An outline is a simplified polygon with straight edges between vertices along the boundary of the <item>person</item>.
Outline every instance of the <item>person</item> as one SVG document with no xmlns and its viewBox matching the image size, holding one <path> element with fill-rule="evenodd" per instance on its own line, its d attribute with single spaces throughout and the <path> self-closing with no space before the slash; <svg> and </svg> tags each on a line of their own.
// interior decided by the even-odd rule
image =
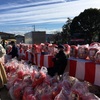
<svg viewBox="0 0 100 100">
<path fill-rule="evenodd" d="M 10 45 L 11 44 L 12 45 L 12 49 L 11 52 L 8 53 L 8 55 L 11 55 L 13 59 L 14 57 L 18 58 L 18 48 L 16 46 L 14 41 L 11 41 Z"/>
<path fill-rule="evenodd" d="M 7 77 L 5 69 L 3 65 L 4 65 L 5 61 L 6 50 L 4 48 L 0 43 L 0 90 L 2 90 L 2 89 L 7 82 Z"/>
<path fill-rule="evenodd" d="M 6 43 L 5 45 L 5 40 L 3 38 L 2 42 L 2 46 L 4 47 L 5 50 Z"/>
<path fill-rule="evenodd" d="M 0 46 L 0 58 L 5 55 L 6 55 L 6 51 L 2 45 L 1 43 Z"/>
<path fill-rule="evenodd" d="M 56 73 L 58 76 L 63 75 L 64 72 L 67 65 L 67 58 L 68 58 L 65 52 L 64 51 L 64 46 L 62 45 L 58 45 L 57 49 L 58 47 L 58 52 L 53 59 L 54 65 L 52 68 L 53 69 L 48 69 L 48 73 L 50 76 L 54 76 Z"/>
</svg>

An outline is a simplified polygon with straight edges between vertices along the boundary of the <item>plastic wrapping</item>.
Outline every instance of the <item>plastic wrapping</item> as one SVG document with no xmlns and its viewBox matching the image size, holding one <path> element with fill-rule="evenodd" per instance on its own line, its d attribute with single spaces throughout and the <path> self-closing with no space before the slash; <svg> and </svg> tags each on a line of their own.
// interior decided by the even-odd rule
<svg viewBox="0 0 100 100">
<path fill-rule="evenodd" d="M 99 47 L 97 46 L 90 46 L 89 49 L 89 55 L 88 55 L 90 60 L 95 61 L 95 56 L 98 51 L 99 51 Z"/>
<path fill-rule="evenodd" d="M 52 100 L 51 89 L 51 87 L 45 83 L 43 83 L 41 84 L 37 86 L 36 86 L 35 90 L 35 94 L 38 100 Z"/>
<path fill-rule="evenodd" d="M 9 89 L 9 93 L 12 99 L 13 100 L 21 100 L 22 96 L 22 86 L 20 85 L 21 81 L 17 81 L 13 84 L 15 85 L 11 85 L 13 86 Z"/>
<path fill-rule="evenodd" d="M 23 60 L 23 62 L 19 62 L 15 59 L 10 61 L 6 64 L 5 65 L 5 69 L 6 67 L 8 79 L 7 86 L 9 90 L 9 92 L 11 96 L 12 100 L 76 100 L 74 99 L 83 100 L 91 100 L 95 98 L 95 95 L 89 93 L 88 87 L 86 82 L 82 82 L 78 81 L 78 79 L 71 77 L 66 73 L 63 74 L 61 79 L 58 79 L 58 77 L 60 76 L 56 75 L 53 77 L 49 77 L 51 76 L 47 75 L 47 68 L 45 67 L 41 67 L 43 68 L 39 69 L 38 66 L 31 66 L 27 65 Z M 98 100 L 100 99 L 95 99 Z"/>
<path fill-rule="evenodd" d="M 79 46 L 78 49 L 78 58 L 85 59 L 88 57 L 88 49 L 89 45 L 81 45 L 83 46 Z"/>
<path fill-rule="evenodd" d="M 99 98 L 95 95 L 92 93 L 89 93 L 85 94 L 82 98 L 82 100 L 100 100 L 100 98 Z"/>
<path fill-rule="evenodd" d="M 100 43 L 98 42 L 93 42 L 89 45 L 92 46 L 100 46 Z"/>
<path fill-rule="evenodd" d="M 35 96 L 34 99 L 32 99 L 33 97 L 31 96 L 34 96 L 34 92 L 33 87 L 29 86 L 27 87 L 25 87 L 23 95 L 23 99 L 22 100 L 36 100 Z"/>
<path fill-rule="evenodd" d="M 47 69 L 44 67 L 42 67 L 40 71 L 33 71 L 32 81 L 33 80 L 32 86 L 34 87 L 41 84 L 44 80 L 46 77 Z"/>
<path fill-rule="evenodd" d="M 62 89 L 58 95 L 56 96 L 54 100 L 69 100 L 68 97 L 68 95 L 65 95 L 64 91 L 65 92 L 64 88 L 63 87 Z"/>
<path fill-rule="evenodd" d="M 14 98 L 14 93 L 13 92 L 14 86 L 13 86 L 9 89 L 9 93 L 12 100 L 16 100 L 15 96 Z"/>
<path fill-rule="evenodd" d="M 64 44 L 65 48 L 65 51 L 68 56 L 70 53 L 70 47 L 71 49 L 70 45 L 66 44 Z"/>
<path fill-rule="evenodd" d="M 89 92 L 88 87 L 88 86 L 87 82 L 81 82 L 77 80 L 73 85 L 71 89 L 70 96 L 69 95 L 69 100 L 74 100 L 75 99 L 82 100 L 82 98 L 85 94 Z"/>
<path fill-rule="evenodd" d="M 71 45 L 70 52 L 70 57 L 75 57 L 76 58 L 77 57 L 77 53 L 78 47 L 74 45 Z"/>
<path fill-rule="evenodd" d="M 17 75 L 13 75 L 12 78 L 11 76 L 7 82 L 6 87 L 9 89 L 13 86 L 15 82 L 23 81 L 15 76 Z"/>
<path fill-rule="evenodd" d="M 100 50 L 96 52 L 95 57 L 95 63 L 100 64 Z"/>
</svg>

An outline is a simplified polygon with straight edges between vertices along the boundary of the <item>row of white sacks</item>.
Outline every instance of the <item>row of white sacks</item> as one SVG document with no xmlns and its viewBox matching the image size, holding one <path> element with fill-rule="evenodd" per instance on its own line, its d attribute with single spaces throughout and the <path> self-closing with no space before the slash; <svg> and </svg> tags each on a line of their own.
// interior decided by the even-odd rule
<svg viewBox="0 0 100 100">
<path fill-rule="evenodd" d="M 43 60 L 44 58 L 43 62 L 44 61 L 45 64 L 47 61 L 45 63 L 45 60 L 48 60 L 46 59 L 51 58 L 51 56 L 54 57 L 54 56 L 58 51 L 57 47 L 56 49 L 57 45 L 55 44 L 47 44 L 49 45 L 41 43 L 40 45 L 32 44 L 34 45 L 28 44 L 17 44 L 18 50 L 18 52 L 19 58 L 28 62 L 31 62 L 36 64 L 37 60 L 36 62 L 35 54 L 36 56 L 37 54 L 38 58 L 42 58 L 40 57 L 44 55 Z M 11 45 L 8 45 L 7 48 L 7 55 L 12 49 Z M 66 53 L 69 53 L 70 50 L 66 50 Z M 67 44 L 66 44 L 67 46 L 69 45 Z M 42 54 L 43 53 L 45 54 Z M 39 59 L 38 60 L 39 62 Z"/>
<path fill-rule="evenodd" d="M 64 49 L 66 53 L 67 54 L 71 57 L 85 59 L 90 60 L 96 63 L 100 63 L 100 47 L 99 43 L 91 43 L 90 45 L 86 44 L 87 45 L 79 45 L 75 46 L 77 45 L 72 45 L 64 44 L 65 49 Z M 49 45 L 41 43 L 40 45 L 32 44 L 34 45 L 27 44 L 23 44 L 17 45 L 18 49 L 18 53 L 20 58 L 26 60 L 28 62 L 34 62 L 33 56 L 35 55 L 33 54 L 41 54 L 41 52 L 45 52 L 49 55 L 50 55 L 54 56 L 58 51 L 56 47 L 58 46 L 55 44 L 47 44 Z M 11 46 L 7 47 L 10 48 L 10 49 L 7 49 L 7 52 L 10 52 L 11 51 Z"/>
<path fill-rule="evenodd" d="M 99 64 L 100 62 L 100 45 L 99 45 L 96 43 L 95 43 L 91 45 L 86 44 L 88 45 L 77 45 L 79 46 L 72 45 L 71 48 L 70 53 L 70 57 L 78 58 L 83 59 L 90 60 L 94 62 Z"/>
</svg>

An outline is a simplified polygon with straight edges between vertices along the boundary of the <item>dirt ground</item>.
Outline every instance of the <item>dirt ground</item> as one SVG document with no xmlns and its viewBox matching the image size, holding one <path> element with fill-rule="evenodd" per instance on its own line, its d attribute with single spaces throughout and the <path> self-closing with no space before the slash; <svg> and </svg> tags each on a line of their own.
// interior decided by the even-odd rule
<svg viewBox="0 0 100 100">
<path fill-rule="evenodd" d="M 89 86 L 89 90 L 92 94 L 93 93 L 100 98 L 100 87 L 99 86 L 91 85 Z"/>
</svg>

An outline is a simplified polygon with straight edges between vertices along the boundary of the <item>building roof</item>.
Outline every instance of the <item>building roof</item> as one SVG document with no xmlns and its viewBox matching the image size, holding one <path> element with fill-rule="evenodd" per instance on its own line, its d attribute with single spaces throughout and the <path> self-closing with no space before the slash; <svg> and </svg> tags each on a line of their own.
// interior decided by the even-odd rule
<svg viewBox="0 0 100 100">
<path fill-rule="evenodd" d="M 14 34 L 4 32 L 0 32 L 0 34 L 5 34 L 12 35 L 16 35 Z"/>
</svg>

